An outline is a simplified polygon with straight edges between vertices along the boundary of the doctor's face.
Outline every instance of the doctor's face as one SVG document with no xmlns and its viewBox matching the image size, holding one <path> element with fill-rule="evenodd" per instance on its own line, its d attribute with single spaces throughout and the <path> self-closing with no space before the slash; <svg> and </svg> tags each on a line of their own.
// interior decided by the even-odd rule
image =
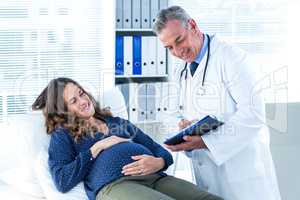
<svg viewBox="0 0 300 200">
<path fill-rule="evenodd" d="M 182 22 L 178 20 L 172 20 L 168 21 L 165 27 L 158 35 L 158 36 L 160 40 L 163 44 L 171 53 L 173 55 L 185 61 L 190 63 L 190 62 L 194 61 L 200 51 L 200 47 L 202 46 L 202 35 L 193 19 L 190 19 L 188 23 L 188 28 L 183 27 Z"/>
<path fill-rule="evenodd" d="M 95 111 L 94 106 L 91 100 L 87 94 L 79 87 L 76 85 L 72 83 L 68 83 L 65 87 L 64 92 L 64 100 L 66 103 L 68 111 L 75 114 L 76 116 L 81 118 L 88 119 L 92 117 L 94 115 Z"/>
</svg>

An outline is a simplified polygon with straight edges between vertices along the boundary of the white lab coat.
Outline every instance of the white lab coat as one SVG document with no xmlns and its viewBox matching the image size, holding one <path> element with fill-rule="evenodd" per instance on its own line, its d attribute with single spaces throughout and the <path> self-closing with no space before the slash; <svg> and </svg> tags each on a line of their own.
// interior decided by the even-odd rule
<svg viewBox="0 0 300 200">
<path fill-rule="evenodd" d="M 226 123 L 216 131 L 202 137 L 209 150 L 195 150 L 186 153 L 192 160 L 195 177 L 197 185 L 201 188 L 222 197 L 226 200 L 281 200 L 274 168 L 269 146 L 269 133 L 265 123 L 265 110 L 254 68 L 257 67 L 251 63 L 247 54 L 240 49 L 229 45 L 224 42 L 219 40 L 217 36 L 211 36 L 210 51 L 210 56 L 204 86 L 206 92 L 204 94 L 201 86 L 205 62 L 207 54 L 205 55 L 192 78 L 188 69 L 187 80 L 183 76 L 180 82 L 180 73 L 184 66 L 176 68 L 174 76 L 177 83 L 181 82 L 180 103 L 183 107 L 183 116 L 190 120 L 201 118 L 208 114 L 214 115 Z"/>
</svg>

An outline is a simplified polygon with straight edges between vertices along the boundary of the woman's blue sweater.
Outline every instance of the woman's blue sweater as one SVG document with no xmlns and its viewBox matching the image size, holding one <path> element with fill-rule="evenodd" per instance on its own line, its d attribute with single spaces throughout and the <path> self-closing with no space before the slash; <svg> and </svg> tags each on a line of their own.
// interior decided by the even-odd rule
<svg viewBox="0 0 300 200">
<path fill-rule="evenodd" d="M 161 146 L 155 142 L 149 137 L 127 120 L 117 117 L 106 117 L 105 121 L 109 129 L 109 135 L 104 135 L 101 133 L 96 133 L 95 137 L 86 136 L 76 142 L 75 142 L 68 129 L 62 128 L 55 129 L 51 135 L 50 145 L 48 150 L 49 156 L 48 162 L 50 171 L 55 184 L 58 190 L 62 192 L 66 192 L 70 190 L 80 182 L 83 181 L 87 195 L 90 200 L 95 200 L 97 194 L 102 187 L 124 176 L 121 172 L 124 165 L 125 165 L 135 161 L 130 156 L 139 155 L 152 155 L 156 157 L 162 157 L 165 161 L 165 167 L 157 173 L 163 176 L 167 175 L 161 171 L 168 168 L 173 162 L 171 154 Z M 103 151 L 94 159 L 93 158 L 90 149 L 93 144 L 100 140 L 112 135 L 127 138 L 131 138 L 130 142 L 125 142 L 117 144 Z"/>
</svg>

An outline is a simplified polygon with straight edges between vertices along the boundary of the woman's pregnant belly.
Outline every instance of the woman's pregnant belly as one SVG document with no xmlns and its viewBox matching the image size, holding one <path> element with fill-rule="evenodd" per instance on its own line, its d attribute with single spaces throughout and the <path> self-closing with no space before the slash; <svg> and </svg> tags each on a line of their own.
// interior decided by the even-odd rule
<svg viewBox="0 0 300 200">
<path fill-rule="evenodd" d="M 144 154 L 149 155 L 153 155 L 149 149 L 140 144 L 139 144 L 132 142 L 123 142 L 115 145 L 105 150 L 98 155 L 93 165 L 89 174 L 93 174 L 93 177 L 89 177 L 93 179 L 101 178 L 118 177 L 123 176 L 121 173 L 123 166 L 124 166 L 135 161 L 130 157 L 137 155 L 142 155 Z"/>
</svg>

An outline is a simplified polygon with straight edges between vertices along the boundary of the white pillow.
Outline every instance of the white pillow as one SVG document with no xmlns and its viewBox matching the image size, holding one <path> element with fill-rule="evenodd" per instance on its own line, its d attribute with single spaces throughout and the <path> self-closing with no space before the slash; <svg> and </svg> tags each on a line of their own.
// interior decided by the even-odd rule
<svg viewBox="0 0 300 200">
<path fill-rule="evenodd" d="M 19 157 L 14 159 L 18 162 L 11 163 L 11 169 L 3 171 L 0 175 L 0 178 L 2 181 L 18 190 L 35 197 L 45 197 L 42 189 L 38 183 L 32 164 L 38 153 L 42 148 L 48 148 L 49 144 L 50 138 L 46 133 L 44 125 L 44 119 L 41 112 L 32 112 L 34 113 L 20 115 L 16 115 L 8 119 L 8 126 L 9 134 L 14 135 L 16 139 L 14 140 L 7 140 L 7 146 L 11 146 L 15 148 L 15 153 L 8 156 Z"/>
<path fill-rule="evenodd" d="M 48 166 L 48 153 L 45 151 L 41 151 L 38 156 L 34 164 L 38 180 L 44 192 L 46 199 L 51 200 L 88 200 L 88 198 L 84 189 L 84 187 L 83 182 L 81 182 L 67 193 L 62 193 L 57 190 L 52 179 Z"/>
<path fill-rule="evenodd" d="M 28 167 L 24 166 L 19 167 L 6 170 L 0 173 L 0 179 L 9 186 L 19 191 L 24 193 L 35 197 L 42 198 L 44 197 L 44 194 L 35 176 L 32 175 L 32 171 Z"/>
<path fill-rule="evenodd" d="M 112 111 L 113 116 L 117 116 L 122 118 L 124 119 L 128 119 L 128 115 L 126 106 L 124 98 L 122 93 L 119 89 L 118 87 L 114 87 L 109 90 L 107 90 L 103 92 L 103 96 L 100 97 L 100 103 L 101 107 L 110 107 L 111 113 Z"/>
</svg>

